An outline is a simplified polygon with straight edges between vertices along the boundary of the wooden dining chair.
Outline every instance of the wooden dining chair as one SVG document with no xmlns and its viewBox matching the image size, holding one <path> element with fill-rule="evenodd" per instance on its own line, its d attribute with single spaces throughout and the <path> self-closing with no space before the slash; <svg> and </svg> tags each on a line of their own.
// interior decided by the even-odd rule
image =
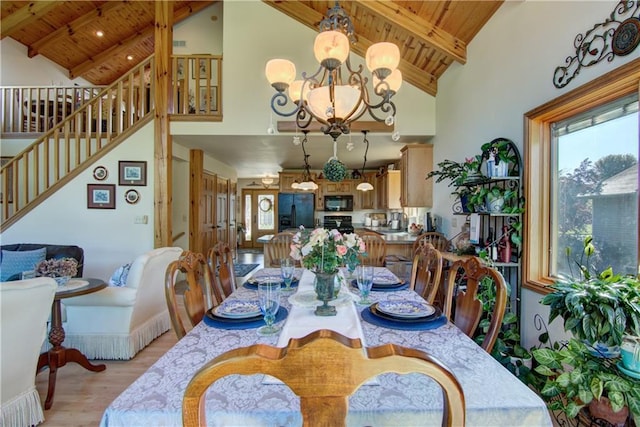
<svg viewBox="0 0 640 427">
<path fill-rule="evenodd" d="M 165 295 L 173 328 L 179 340 L 187 333 L 183 322 L 178 302 L 176 287 L 187 286 L 184 290 L 184 310 L 192 327 L 201 321 L 206 311 L 215 306 L 221 301 L 220 296 L 216 295 L 211 273 L 203 254 L 185 250 L 178 260 L 171 262 L 166 269 L 165 278 Z M 179 273 L 183 273 L 185 278 L 181 279 Z"/>
<path fill-rule="evenodd" d="M 495 288 L 495 302 L 489 315 L 490 319 L 490 324 L 481 345 L 489 354 L 492 350 L 498 335 L 506 309 L 508 294 L 507 286 L 502 275 L 495 269 L 482 264 L 479 258 L 472 257 L 463 261 L 456 261 L 450 268 L 447 284 L 448 288 L 453 290 L 459 280 L 462 285 L 455 295 L 455 309 L 453 323 L 467 335 L 473 338 L 484 311 L 483 302 L 477 298 L 481 284 L 486 277 Z M 452 313 L 449 307 L 446 312 Z"/>
<path fill-rule="evenodd" d="M 414 242 L 412 249 L 412 253 L 415 254 L 419 247 L 423 246 L 427 243 L 431 243 L 437 250 L 442 251 L 449 251 L 450 242 L 443 233 L 435 232 L 427 232 L 418 236 Z"/>
<path fill-rule="evenodd" d="M 378 233 L 370 232 L 365 232 L 360 235 L 365 244 L 367 256 L 365 257 L 361 257 L 361 261 L 363 264 L 377 266 L 381 267 L 385 265 L 386 247 L 386 242 Z"/>
<path fill-rule="evenodd" d="M 430 243 L 427 243 L 419 247 L 413 259 L 410 283 L 410 288 L 423 297 L 428 303 L 439 307 L 448 318 L 451 314 L 445 311 L 450 310 L 451 306 L 450 302 L 453 296 L 453 290 L 442 281 L 443 263 L 442 253 Z"/>
<path fill-rule="evenodd" d="M 224 242 L 218 242 L 214 247 L 210 248 L 207 254 L 207 261 L 213 278 L 220 293 L 220 296 L 222 300 L 226 299 L 236 288 L 235 272 L 233 262 L 233 254 L 228 244 Z"/>
<path fill-rule="evenodd" d="M 293 240 L 294 233 L 282 232 L 275 235 L 269 242 L 265 244 L 265 253 L 268 260 L 265 260 L 265 267 L 280 267 L 280 260 L 284 258 L 289 258 L 291 250 L 290 246 Z"/>
<path fill-rule="evenodd" d="M 363 349 L 360 339 L 352 339 L 330 330 L 318 330 L 302 338 L 290 340 L 287 347 L 281 348 L 260 344 L 228 351 L 209 362 L 195 374 L 187 386 L 183 401 L 183 425 L 187 427 L 206 426 L 205 395 L 210 385 L 220 378 L 233 374 L 247 375 L 258 374 L 267 374 L 282 380 L 300 399 L 300 407 L 304 426 L 345 426 L 348 407 L 348 399 L 367 379 L 380 374 L 391 372 L 401 374 L 416 372 L 432 377 L 441 387 L 443 394 L 443 426 L 463 426 L 465 422 L 465 400 L 462 388 L 456 377 L 442 362 L 422 351 L 391 344 Z M 327 372 L 340 373 L 327 376 Z"/>
</svg>

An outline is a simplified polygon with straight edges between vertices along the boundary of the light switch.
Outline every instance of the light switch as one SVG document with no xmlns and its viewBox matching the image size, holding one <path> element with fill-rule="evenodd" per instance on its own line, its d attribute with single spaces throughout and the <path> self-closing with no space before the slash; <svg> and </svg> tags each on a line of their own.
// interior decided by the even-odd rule
<svg viewBox="0 0 640 427">
<path fill-rule="evenodd" d="M 140 216 L 136 216 L 134 220 L 134 224 L 147 224 L 148 222 L 148 216 L 146 215 L 138 215 Z"/>
</svg>

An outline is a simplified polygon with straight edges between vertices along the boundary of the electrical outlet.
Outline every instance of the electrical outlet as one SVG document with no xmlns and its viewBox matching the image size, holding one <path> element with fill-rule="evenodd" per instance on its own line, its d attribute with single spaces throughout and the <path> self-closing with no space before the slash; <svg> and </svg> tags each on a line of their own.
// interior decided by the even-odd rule
<svg viewBox="0 0 640 427">
<path fill-rule="evenodd" d="M 454 217 L 451 222 L 452 222 L 452 227 L 457 227 L 457 219 L 458 218 Z"/>
</svg>

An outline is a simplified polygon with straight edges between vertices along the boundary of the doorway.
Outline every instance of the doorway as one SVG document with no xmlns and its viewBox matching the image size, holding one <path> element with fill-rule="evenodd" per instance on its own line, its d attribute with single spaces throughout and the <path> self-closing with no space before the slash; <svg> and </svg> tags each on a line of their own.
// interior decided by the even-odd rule
<svg viewBox="0 0 640 427">
<path fill-rule="evenodd" d="M 263 244 L 257 241 L 262 236 L 275 234 L 277 230 L 277 190 L 259 189 L 242 189 L 242 217 L 244 224 L 244 235 L 241 243 L 241 247 L 246 248 L 262 248 Z"/>
</svg>

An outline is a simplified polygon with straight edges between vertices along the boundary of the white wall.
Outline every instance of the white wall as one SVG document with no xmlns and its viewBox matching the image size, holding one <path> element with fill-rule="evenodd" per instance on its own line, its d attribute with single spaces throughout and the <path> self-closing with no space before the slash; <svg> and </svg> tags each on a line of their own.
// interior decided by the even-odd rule
<svg viewBox="0 0 640 427">
<path fill-rule="evenodd" d="M 563 89 L 557 89 L 553 84 L 553 72 L 557 66 L 563 65 L 566 57 L 575 55 L 573 44 L 576 35 L 584 33 L 609 17 L 618 1 L 506 1 L 468 46 L 468 60 L 466 65 L 453 64 L 439 80 L 439 91 L 437 97 L 437 134 L 434 140 L 434 165 L 444 159 L 460 161 L 480 152 L 480 145 L 497 137 L 505 137 L 514 141 L 523 153 L 523 117 L 524 113 L 640 56 L 640 48 L 626 57 L 617 57 L 611 62 L 605 61 L 581 70 L 578 76 Z M 459 231 L 451 226 L 451 206 L 454 200 L 446 183 L 434 184 L 434 203 L 432 211 L 444 219 L 444 233 L 451 237 Z M 547 320 L 549 313 L 539 306 L 540 295 L 532 292 L 523 292 L 523 332 L 526 344 L 539 334 L 533 328 L 533 316 L 538 312 Z"/>
<path fill-rule="evenodd" d="M 132 261 L 138 255 L 154 248 L 154 152 L 153 123 L 149 123 L 101 159 L 95 164 L 105 166 L 109 173 L 105 181 L 96 181 L 92 175 L 94 167 L 89 168 L 46 200 L 17 223 L 2 233 L 1 244 L 22 243 L 71 244 L 83 247 L 85 257 L 84 276 L 107 280 L 118 266 Z M 139 186 L 135 187 L 118 185 L 118 160 L 147 161 L 147 186 Z M 87 209 L 87 183 L 115 184 L 116 209 Z M 134 187 L 140 194 L 140 201 L 133 205 L 127 203 L 124 199 L 125 192 Z M 148 224 L 134 224 L 134 218 L 145 214 L 148 218 Z"/>
<path fill-rule="evenodd" d="M 68 71 L 49 60 L 42 55 L 38 55 L 32 58 L 27 57 L 27 47 L 16 41 L 8 37 L 0 40 L 0 85 L 5 86 L 72 86 L 75 84 L 82 86 L 93 86 L 82 78 L 78 78 L 71 80 L 68 77 Z"/>
<path fill-rule="evenodd" d="M 173 46 L 173 53 L 176 55 L 191 54 L 222 54 L 223 8 L 223 2 L 217 2 L 194 15 L 174 25 L 173 32 L 173 40 L 186 41 L 186 46 L 182 47 Z"/>
</svg>

